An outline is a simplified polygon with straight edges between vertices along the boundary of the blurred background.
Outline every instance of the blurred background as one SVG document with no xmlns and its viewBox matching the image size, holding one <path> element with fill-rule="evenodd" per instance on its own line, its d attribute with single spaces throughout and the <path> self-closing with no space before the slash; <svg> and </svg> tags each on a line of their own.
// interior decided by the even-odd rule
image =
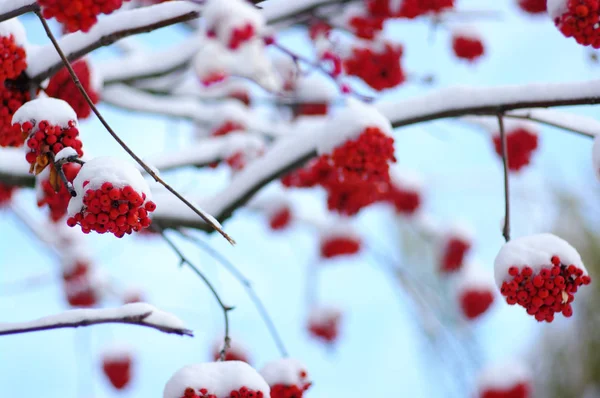
<svg viewBox="0 0 600 398">
<path fill-rule="evenodd" d="M 244 271 L 265 303 L 291 355 L 305 363 L 315 384 L 306 395 L 315 398 L 377 396 L 438 397 L 473 397 L 481 369 L 498 362 L 521 363 L 533 372 L 534 397 L 600 397 L 600 319 L 593 309 L 600 299 L 600 291 L 594 279 L 600 267 L 597 222 L 599 193 L 591 162 L 591 139 L 540 125 L 540 145 L 530 166 L 511 178 L 513 237 L 539 232 L 554 232 L 571 243 L 581 254 L 594 282 L 577 295 L 574 317 L 542 325 L 519 308 L 506 305 L 497 292 L 492 308 L 471 322 L 461 314 L 456 298 L 456 279 L 438 274 L 434 245 L 386 206 L 376 205 L 362 211 L 353 223 L 368 247 L 355 255 L 327 261 L 319 255 L 319 235 L 313 226 L 298 221 L 284 231 L 271 231 L 264 215 L 248 209 L 239 209 L 224 227 L 239 243 L 233 248 L 216 234 L 195 233 Z M 5 397 L 34 393 L 49 398 L 159 397 L 168 378 L 183 365 L 212 360 L 212 347 L 222 332 L 222 313 L 204 285 L 188 269 L 178 267 L 179 259 L 158 236 L 131 236 L 121 240 L 94 234 L 84 237 L 94 263 L 117 290 L 140 289 L 145 301 L 179 316 L 195 334 L 194 338 L 175 337 L 133 326 L 103 325 L 80 330 L 60 330 L 0 338 L 0 385 Z M 435 77 L 430 85 L 415 80 L 377 96 L 382 101 L 395 101 L 453 85 L 480 86 L 581 81 L 597 77 L 598 65 L 590 59 L 590 51 L 563 37 L 545 14 L 536 18 L 519 10 L 515 1 L 457 0 L 457 7 L 480 32 L 487 54 L 475 64 L 458 61 L 451 51 L 449 29 L 463 19 L 457 16 L 434 27 L 428 19 L 388 23 L 384 35 L 405 45 L 404 67 L 410 75 Z M 501 231 L 504 208 L 501 159 L 495 154 L 490 133 L 457 120 L 442 120 L 399 129 L 394 134 L 398 164 L 421 175 L 423 208 L 440 223 L 467 222 L 475 232 L 467 262 L 478 263 L 491 274 L 495 255 L 503 243 Z M 62 286 L 60 261 L 13 212 L 7 209 L 0 211 L 0 319 L 7 322 L 29 320 L 68 309 Z M 196 244 L 171 235 L 190 258 L 201 267 L 234 310 L 231 314 L 233 339 L 246 347 L 250 363 L 259 369 L 279 353 L 242 286 Z M 188 122 L 165 117 L 128 112 L 101 103 L 100 110 L 115 129 L 142 157 L 185 147 L 194 137 L 194 126 Z M 230 170 L 223 164 L 216 169 L 183 168 L 162 175 L 184 194 L 210 195 L 226 185 Z M 129 346 L 135 355 L 131 385 L 123 391 L 115 391 L 102 372 L 102 352 L 116 344 Z M 311 337 L 307 327 L 308 301 L 337 306 L 342 312 L 340 334 L 332 345 Z M 93 117 L 82 123 L 81 130 L 89 155 L 127 156 Z M 171 27 L 135 38 L 140 46 L 155 51 L 181 41 L 189 34 L 184 27 Z M 318 219 L 326 212 L 324 194 L 318 190 L 292 191 L 291 202 Z M 35 228 L 43 229 L 46 215 L 36 207 L 35 192 L 23 188 L 13 199 Z M 307 56 L 314 54 L 305 29 L 291 29 L 281 34 L 280 42 Z M 22 16 L 30 42 L 41 45 L 48 42 L 36 17 Z M 91 62 L 107 62 L 120 54 L 117 48 L 94 51 Z M 99 305 L 109 307 L 122 304 L 121 296 L 107 293 Z M 595 106 L 565 108 L 572 113 L 597 117 Z M 360 92 L 372 93 L 356 80 Z M 280 189 L 273 183 L 266 191 Z"/>
</svg>

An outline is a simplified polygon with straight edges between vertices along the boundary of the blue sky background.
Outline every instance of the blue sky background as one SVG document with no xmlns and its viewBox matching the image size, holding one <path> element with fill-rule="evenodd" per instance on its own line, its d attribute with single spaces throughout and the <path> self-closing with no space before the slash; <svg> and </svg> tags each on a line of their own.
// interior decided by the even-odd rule
<svg viewBox="0 0 600 398">
<path fill-rule="evenodd" d="M 306 268 L 316 260 L 316 237 L 310 229 L 298 227 L 281 234 L 271 234 L 261 217 L 241 210 L 225 226 L 239 244 L 233 249 L 216 235 L 208 237 L 212 245 L 228 256 L 249 276 L 274 318 L 291 354 L 306 362 L 316 384 L 307 396 L 317 398 L 375 396 L 450 397 L 447 384 L 437 383 L 436 369 L 445 366 L 437 352 L 428 345 L 408 299 L 400 300 L 387 275 L 374 267 L 368 255 L 337 262 L 321 270 L 318 296 L 320 301 L 338 303 L 347 311 L 342 338 L 333 352 L 307 337 L 304 326 L 305 303 L 304 286 Z M 194 339 L 174 337 L 132 326 L 100 326 L 78 331 L 64 330 L 0 338 L 0 383 L 3 397 L 20 396 L 26 391 L 52 398 L 159 397 L 169 376 L 183 365 L 207 360 L 210 345 L 222 331 L 222 314 L 205 287 L 187 270 L 177 268 L 178 260 L 160 240 L 137 238 L 119 240 L 106 236 L 87 236 L 98 264 L 122 286 L 135 285 L 144 288 L 149 302 L 182 318 L 195 332 Z M 499 10 L 500 19 L 476 22 L 485 39 L 487 55 L 479 64 L 469 65 L 452 59 L 447 31 L 441 27 L 432 41 L 425 21 L 390 24 L 388 34 L 406 45 L 405 67 L 413 73 L 436 75 L 435 87 L 408 85 L 384 95 L 385 100 L 408 97 L 451 84 L 488 85 L 539 82 L 577 81 L 595 78 L 599 70 L 586 61 L 587 50 L 562 37 L 547 18 L 531 18 L 518 12 L 511 1 L 458 0 L 460 10 Z M 442 220 L 466 219 L 477 229 L 474 258 L 489 268 L 502 241 L 499 224 L 504 212 L 501 166 L 487 134 L 452 121 L 437 121 L 396 131 L 397 156 L 401 165 L 418 171 L 426 178 L 426 209 Z M 591 140 L 543 126 L 540 150 L 524 174 L 513 178 L 513 236 L 521 236 L 546 227 L 551 214 L 544 202 L 547 184 L 584 192 L 595 184 L 591 166 Z M 180 241 L 187 254 L 203 268 L 229 303 L 237 306 L 232 315 L 232 330 L 250 349 L 253 361 L 258 368 L 278 355 L 275 346 L 240 285 L 198 249 Z M 561 324 L 539 325 L 519 309 L 499 303 L 471 329 L 481 347 L 482 360 L 489 362 L 525 354 L 534 335 Z M 39 273 L 59 271 L 57 259 L 34 239 L 9 212 L 0 212 L 0 289 L 8 283 Z M 100 108 L 113 127 L 143 156 L 182 146 L 190 136 L 189 125 L 162 118 L 138 115 L 104 106 Z M 59 282 L 19 295 L 0 294 L 0 320 L 22 321 L 58 312 L 65 308 Z M 98 353 L 111 342 L 126 342 L 136 350 L 136 368 L 131 389 L 115 394 L 100 373 Z M 362 213 L 358 221 L 371 240 L 388 249 L 398 246 L 396 228 L 383 209 L 375 208 Z M 201 172 L 188 170 L 164 176 L 186 192 L 212 192 L 224 183 L 225 171 Z M 90 155 L 126 156 L 94 119 L 83 123 L 83 138 Z M 164 47 L 183 36 L 181 31 L 170 29 L 139 37 L 150 48 Z M 28 35 L 33 43 L 47 43 L 39 24 L 33 17 L 24 17 Z M 21 192 L 17 198 L 20 205 L 38 215 L 32 192 Z M 297 35 L 286 36 L 287 45 L 304 52 L 307 43 Z M 570 108 L 567 110 L 595 117 L 596 107 Z M 96 61 L 114 56 L 110 50 L 100 50 L 92 56 Z M 318 203 L 318 196 L 308 195 L 307 201 Z M 108 299 L 106 306 L 119 305 Z M 461 390 L 456 396 L 465 396 L 468 392 Z M 405 267 L 421 267 L 412 262 Z"/>
</svg>

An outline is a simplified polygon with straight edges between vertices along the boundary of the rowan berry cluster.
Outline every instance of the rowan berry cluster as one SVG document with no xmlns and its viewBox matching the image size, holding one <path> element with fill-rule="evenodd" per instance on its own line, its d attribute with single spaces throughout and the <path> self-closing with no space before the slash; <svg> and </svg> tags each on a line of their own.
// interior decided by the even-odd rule
<svg viewBox="0 0 600 398">
<path fill-rule="evenodd" d="M 566 3 L 566 10 L 562 15 L 554 16 L 554 20 L 555 24 L 562 34 L 567 37 L 573 37 L 577 43 L 586 46 L 591 46 L 596 49 L 600 48 L 600 2 L 597 0 L 568 0 Z"/>
<path fill-rule="evenodd" d="M 73 81 L 67 69 L 63 68 L 51 78 L 45 91 L 48 96 L 64 100 L 74 109 L 78 117 L 82 119 L 90 116 L 91 112 L 91 108 Z M 80 60 L 73 63 L 72 67 L 79 80 L 90 98 L 94 104 L 98 103 L 100 96 L 93 84 L 92 73 L 90 65 L 84 60 Z"/>
<path fill-rule="evenodd" d="M 249 389 L 246 387 L 242 387 L 238 390 L 234 390 L 230 392 L 228 398 L 266 398 L 262 391 L 256 391 Z M 207 389 L 202 388 L 197 391 L 192 388 L 187 388 L 181 398 L 222 398 L 210 393 L 209 393 Z"/>
<path fill-rule="evenodd" d="M 64 29 L 68 32 L 74 32 L 79 31 L 88 32 L 97 21 L 97 16 L 101 14 L 109 14 L 118 9 L 123 5 L 123 0 L 36 0 L 41 8 L 44 18 L 49 19 L 54 18 L 63 25 Z"/>
<path fill-rule="evenodd" d="M 506 132 L 506 143 L 508 166 L 509 170 L 516 172 L 520 170 L 531 162 L 532 155 L 538 147 L 538 135 L 534 132 L 524 127 L 520 127 L 513 130 Z M 493 142 L 495 151 L 501 158 L 502 155 L 502 144 L 500 135 L 495 135 L 493 138 Z"/>
<path fill-rule="evenodd" d="M 401 58 L 403 54 L 403 46 L 390 43 L 385 43 L 380 47 L 366 47 L 360 46 L 353 49 L 351 55 L 343 61 L 344 68 L 347 74 L 358 77 L 375 90 L 381 91 L 395 87 L 403 83 L 406 79 L 401 63 Z"/>
</svg>

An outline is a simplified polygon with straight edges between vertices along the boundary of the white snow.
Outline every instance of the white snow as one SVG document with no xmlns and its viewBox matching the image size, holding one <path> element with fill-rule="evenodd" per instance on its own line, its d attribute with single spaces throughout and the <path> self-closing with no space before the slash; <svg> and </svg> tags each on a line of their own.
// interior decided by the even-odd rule
<svg viewBox="0 0 600 398">
<path fill-rule="evenodd" d="M 117 12 L 100 19 L 88 33 L 78 32 L 68 34 L 59 39 L 59 44 L 64 53 L 68 56 L 79 52 L 95 43 L 102 43 L 102 37 L 120 32 L 152 25 L 164 20 L 173 19 L 191 13 L 198 13 L 201 8 L 193 3 L 186 1 L 171 1 L 131 10 Z M 61 62 L 60 58 L 52 44 L 47 44 L 28 56 L 28 63 L 27 74 L 33 77 L 43 73 Z"/>
<path fill-rule="evenodd" d="M 327 127 L 322 138 L 317 144 L 317 152 L 320 154 L 330 153 L 334 148 L 342 144 L 348 140 L 357 138 L 366 127 L 378 127 L 385 134 L 392 135 L 392 127 L 388 119 L 380 113 L 372 106 L 353 98 L 348 98 L 346 107 L 336 113 L 329 119 Z"/>
<path fill-rule="evenodd" d="M 564 13 L 568 12 L 568 0 L 547 0 L 547 11 L 552 20 L 562 16 Z"/>
<path fill-rule="evenodd" d="M 555 255 L 559 257 L 562 264 L 570 265 L 572 264 L 581 269 L 587 274 L 587 271 L 578 252 L 566 241 L 550 233 L 539 234 L 515 238 L 504 244 L 497 255 L 494 263 L 495 277 L 496 284 L 500 288 L 503 282 L 510 279 L 508 270 L 511 266 L 515 266 L 520 269 L 525 266 L 531 267 L 535 273 L 539 272 L 542 268 L 551 266 L 551 257 Z"/>
<path fill-rule="evenodd" d="M 524 363 L 519 360 L 514 360 L 491 365 L 483 369 L 478 378 L 478 383 L 479 391 L 482 392 L 488 389 L 506 390 L 511 388 L 520 383 L 529 383 L 531 379 L 531 375 Z"/>
<path fill-rule="evenodd" d="M 592 148 L 592 165 L 595 173 L 598 179 L 600 179 L 600 135 L 598 135 L 594 140 L 594 142 Z"/>
<path fill-rule="evenodd" d="M 188 365 L 177 371 L 169 380 L 164 389 L 163 398 L 181 398 L 186 388 L 194 388 L 197 393 L 199 389 L 203 388 L 207 389 L 209 394 L 214 394 L 218 398 L 229 398 L 231 391 L 238 390 L 244 386 L 255 391 L 261 391 L 265 397 L 270 397 L 270 389 L 267 383 L 258 372 L 245 362 L 237 361 L 226 361 L 224 362 L 217 362 Z"/>
<path fill-rule="evenodd" d="M 248 349 L 239 338 L 233 337 L 230 340 L 229 347 L 227 351 L 235 354 L 240 357 L 248 357 L 249 350 Z M 213 347 L 213 352 L 219 352 L 223 349 L 224 343 L 223 338 L 220 337 L 214 340 Z"/>
<path fill-rule="evenodd" d="M 128 344 L 122 342 L 114 343 L 108 346 L 103 349 L 102 353 L 102 357 L 104 361 L 113 362 L 120 362 L 124 360 L 130 360 L 133 355 L 133 351 L 132 347 Z"/>
<path fill-rule="evenodd" d="M 14 11 L 20 8 L 28 6 L 32 6 L 37 2 L 34 0 L 5 0 L 1 2 L 0 3 L 0 14 L 6 14 L 10 12 Z"/>
<path fill-rule="evenodd" d="M 91 322 L 105 320 L 117 322 L 123 318 L 136 317 L 148 313 L 152 313 L 141 322 L 141 324 L 180 330 L 185 329 L 184 323 L 174 315 L 160 310 L 148 304 L 142 303 L 134 303 L 125 305 L 117 308 L 95 309 L 79 309 L 66 311 L 62 313 L 41 318 L 37 320 L 27 322 L 7 323 L 0 323 L 0 333 L 7 332 L 18 329 L 32 329 L 53 326 L 71 327 L 69 326 L 87 321 Z"/>
<path fill-rule="evenodd" d="M 40 121 L 45 120 L 52 124 L 67 128 L 69 121 L 73 121 L 77 122 L 77 117 L 75 112 L 67 102 L 59 99 L 51 98 L 45 98 L 40 98 L 27 102 L 18 109 L 13 116 L 12 121 L 13 124 L 17 123 L 21 124 L 28 121 L 35 122 L 36 127 Z"/>
<path fill-rule="evenodd" d="M 453 38 L 463 38 L 473 40 L 481 40 L 481 34 L 475 26 L 468 24 L 462 24 L 453 27 L 451 31 Z"/>
<path fill-rule="evenodd" d="M 343 312 L 339 306 L 329 305 L 320 305 L 311 308 L 308 317 L 308 321 L 310 324 L 314 324 L 318 325 L 338 320 L 343 316 Z"/>
<path fill-rule="evenodd" d="M 481 264 L 472 261 L 464 264 L 461 268 L 458 274 L 456 288 L 459 295 L 466 291 L 475 291 L 488 292 L 488 291 L 495 292 L 495 286 L 494 279 L 491 272 L 483 268 Z"/>
<path fill-rule="evenodd" d="M 212 40 L 204 40 L 202 46 L 198 51 L 193 60 L 194 71 L 201 81 L 204 81 L 216 74 L 226 76 L 230 75 L 235 66 L 235 57 L 231 51 L 230 51 L 219 42 Z"/>
<path fill-rule="evenodd" d="M 421 191 L 424 185 L 422 178 L 416 171 L 403 168 L 399 166 L 392 166 L 389 171 L 390 173 L 390 179 L 393 185 L 397 187 L 406 190 Z"/>
<path fill-rule="evenodd" d="M 237 28 L 244 28 L 246 24 L 250 24 L 254 29 L 255 35 L 262 35 L 265 23 L 263 17 L 257 8 L 243 0 L 207 0 L 203 11 L 203 15 L 207 29 L 214 30 L 218 39 L 225 47 L 229 44 L 232 33 Z"/>
<path fill-rule="evenodd" d="M 73 216 L 82 210 L 83 206 L 83 199 L 87 190 L 100 188 L 104 182 L 111 182 L 115 188 L 120 188 L 129 185 L 139 194 L 146 193 L 146 202 L 152 199 L 151 193 L 147 183 L 140 172 L 135 165 L 129 162 L 118 158 L 108 157 L 97 157 L 87 162 L 83 165 L 73 183 L 77 196 L 71 198 L 68 208 L 68 215 Z M 83 185 L 85 181 L 90 181 L 84 188 Z"/>
<path fill-rule="evenodd" d="M 13 36 L 16 44 L 24 47 L 27 43 L 27 39 L 25 29 L 21 22 L 16 18 L 14 18 L 0 23 L 0 36 L 7 37 L 11 35 Z"/>
<path fill-rule="evenodd" d="M 78 154 L 76 150 L 70 147 L 65 147 L 55 155 L 55 161 L 59 161 L 70 157 L 78 157 Z"/>
<path fill-rule="evenodd" d="M 293 358 L 281 358 L 269 362 L 261 369 L 260 373 L 267 383 L 272 387 L 276 385 L 283 385 L 288 386 L 295 385 L 301 388 L 310 383 L 310 379 L 305 365 L 298 360 Z"/>
<path fill-rule="evenodd" d="M 328 79 L 319 73 L 312 73 L 312 74 L 299 77 L 296 82 L 294 93 L 297 98 L 305 102 L 314 102 L 319 103 L 328 102 L 335 98 L 337 94 L 337 87 Z"/>
<path fill-rule="evenodd" d="M 327 241 L 332 239 L 341 238 L 347 238 L 356 240 L 361 241 L 361 236 L 359 232 L 354 228 L 349 218 L 344 217 L 340 216 L 333 216 L 327 224 L 323 225 L 319 232 L 320 234 L 321 241 Z"/>
<path fill-rule="evenodd" d="M 211 122 L 214 127 L 218 127 L 226 122 L 233 122 L 246 127 L 250 122 L 251 115 L 246 107 L 238 101 L 234 100 L 224 100 L 218 107 L 214 107 L 214 109 L 211 113 Z"/>
</svg>

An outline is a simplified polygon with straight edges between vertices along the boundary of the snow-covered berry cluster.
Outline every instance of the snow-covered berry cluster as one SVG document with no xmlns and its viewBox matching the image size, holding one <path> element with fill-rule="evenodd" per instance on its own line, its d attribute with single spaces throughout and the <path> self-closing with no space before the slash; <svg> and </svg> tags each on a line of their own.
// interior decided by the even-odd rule
<svg viewBox="0 0 600 398">
<path fill-rule="evenodd" d="M 490 308 L 494 301 L 495 288 L 492 276 L 483 271 L 482 267 L 473 263 L 466 264 L 461 270 L 458 278 L 457 295 L 459 306 L 464 316 L 470 320 L 476 319 L 482 315 Z"/>
<path fill-rule="evenodd" d="M 292 109 L 294 117 L 307 116 L 319 116 L 326 115 L 329 110 L 329 103 L 334 100 L 337 94 L 337 88 L 328 79 L 318 74 L 314 73 L 309 75 L 294 76 L 288 83 L 287 87 L 293 96 L 297 99 L 298 103 L 293 105 Z"/>
<path fill-rule="evenodd" d="M 485 52 L 484 44 L 479 34 L 471 28 L 462 27 L 462 28 L 454 30 L 452 34 L 452 48 L 457 58 L 464 59 L 470 62 L 473 62 L 483 56 Z"/>
<path fill-rule="evenodd" d="M 103 371 L 108 380 L 115 389 L 122 390 L 128 386 L 132 377 L 132 368 L 133 356 L 128 348 L 122 347 L 112 347 L 103 353 L 102 366 Z"/>
<path fill-rule="evenodd" d="M 148 227 L 151 223 L 150 214 L 156 209 L 156 205 L 151 201 L 149 187 L 139 171 L 130 163 L 117 159 L 106 157 L 98 157 L 88 162 L 82 167 L 73 184 L 77 196 L 72 198 L 69 203 L 67 224 L 72 227 L 80 224 L 82 232 L 87 233 L 94 231 L 101 234 L 108 232 L 119 238 Z"/>
<path fill-rule="evenodd" d="M 573 37 L 577 43 L 586 46 L 591 46 L 596 49 L 600 48 L 600 3 L 596 0 L 554 0 L 548 6 L 548 12 L 553 19 L 555 24 L 561 33 L 567 37 Z"/>
<path fill-rule="evenodd" d="M 528 125 L 522 125 L 505 132 L 506 137 L 507 157 L 509 170 L 515 172 L 530 164 L 532 156 L 535 151 L 538 147 L 538 135 L 536 131 Z M 502 154 L 502 142 L 499 132 L 493 135 L 493 142 L 495 151 L 501 158 Z"/>
<path fill-rule="evenodd" d="M 12 121 L 14 113 L 31 99 L 30 93 L 27 91 L 22 91 L 18 89 L 5 87 L 5 84 L 0 84 L 0 147 L 19 147 L 24 144 L 26 137 L 23 133 L 18 125 L 13 125 Z"/>
<path fill-rule="evenodd" d="M 537 321 L 553 322 L 555 313 L 561 313 L 566 317 L 572 316 L 573 310 L 571 305 L 579 288 L 592 282 L 586 270 L 577 251 L 565 241 L 551 234 L 539 234 L 515 239 L 505 244 L 500 251 L 496 259 L 495 266 L 496 281 L 502 294 L 510 305 L 518 304 L 526 309 L 528 314 L 534 316 Z"/>
<path fill-rule="evenodd" d="M 271 389 L 270 398 L 303 398 L 304 392 L 309 389 L 312 384 L 305 366 L 297 360 L 292 358 L 283 358 L 269 362 L 261 369 L 260 373 L 265 380 L 269 385 Z"/>
<path fill-rule="evenodd" d="M 404 0 L 400 1 L 394 0 L 365 0 L 369 11 L 372 15 L 379 16 L 383 16 L 389 18 L 413 18 L 430 13 L 439 13 L 454 8 L 454 0 Z"/>
<path fill-rule="evenodd" d="M 446 232 L 441 241 L 441 250 L 439 259 L 440 271 L 444 273 L 451 273 L 460 270 L 464 262 L 465 258 L 471 249 L 472 245 L 472 233 L 468 227 L 456 225 Z"/>
<path fill-rule="evenodd" d="M 225 353 L 225 361 L 241 361 L 246 363 L 250 363 L 250 356 L 247 347 L 242 344 L 238 339 L 231 339 L 229 346 Z M 213 345 L 211 355 L 212 358 L 215 362 L 221 358 L 221 352 L 223 348 L 223 339 L 219 338 Z"/>
<path fill-rule="evenodd" d="M 25 42 L 25 31 L 21 23 L 16 18 L 0 23 L 0 86 L 8 79 L 15 79 L 19 77 L 23 71 L 27 68 L 26 51 L 24 46 Z"/>
<path fill-rule="evenodd" d="M 98 15 L 103 14 L 110 14 L 120 8 L 125 0 L 36 0 L 41 8 L 44 18 L 49 19 L 54 18 L 63 25 L 64 29 L 68 32 L 73 32 L 80 31 L 87 32 L 96 24 Z"/>
<path fill-rule="evenodd" d="M 246 363 L 239 361 L 224 361 L 198 364 L 186 366 L 176 372 L 166 384 L 163 394 L 163 398 L 268 398 L 270 394 L 270 389 L 267 383 L 260 374 Z"/>
<path fill-rule="evenodd" d="M 230 0 L 225 2 L 220 0 L 208 0 L 204 6 L 203 13 L 206 23 L 206 33 L 207 37 L 218 40 L 224 46 L 232 50 L 237 50 L 244 44 L 261 34 L 264 28 L 264 21 L 261 15 L 253 5 L 243 0 Z"/>
<path fill-rule="evenodd" d="M 57 222 L 63 218 L 67 213 L 68 204 L 71 198 L 71 194 L 59 176 L 53 164 L 36 177 L 37 203 L 38 207 L 48 206 L 50 213 L 50 218 L 53 222 Z M 72 183 L 80 170 L 81 166 L 75 163 L 67 163 L 62 166 L 62 170 L 67 180 Z"/>
<path fill-rule="evenodd" d="M 79 139 L 79 131 L 77 127 L 77 118 L 75 113 L 68 103 L 62 100 L 51 98 L 40 98 L 28 102 L 18 109 L 13 118 L 13 124 L 18 125 L 22 133 L 27 137 L 26 144 L 29 150 L 26 155 L 26 160 L 31 166 L 31 170 L 38 174 L 46 168 L 54 156 L 65 148 L 72 148 L 79 157 L 83 156 L 82 143 Z"/>
<path fill-rule="evenodd" d="M 230 120 L 226 120 L 211 131 L 211 136 L 215 137 L 220 136 L 226 135 L 234 131 L 238 131 L 242 130 L 243 131 L 246 127 L 241 123 L 236 121 Z"/>
<path fill-rule="evenodd" d="M 524 364 L 518 360 L 514 359 L 509 362 L 496 364 L 484 368 L 479 377 L 477 398 L 528 398 L 532 397 L 531 376 L 528 370 Z"/>
<path fill-rule="evenodd" d="M 45 91 L 48 96 L 64 100 L 75 110 L 78 118 L 83 119 L 89 117 L 91 113 L 91 108 L 71 78 L 67 68 L 63 68 L 51 78 Z M 76 61 L 72 64 L 72 68 L 94 104 L 98 103 L 100 98 L 99 93 L 99 83 L 95 78 L 90 64 L 85 59 Z"/>
<path fill-rule="evenodd" d="M 2 206 L 10 202 L 14 193 L 16 189 L 14 186 L 7 185 L 0 183 L 0 206 Z"/>
<path fill-rule="evenodd" d="M 422 184 L 418 176 L 405 170 L 395 168 L 390 171 L 390 182 L 387 193 L 384 194 L 384 200 L 392 204 L 398 214 L 408 215 L 412 215 L 420 208 L 422 200 L 421 194 Z"/>
<path fill-rule="evenodd" d="M 87 261 L 79 260 L 66 262 L 63 266 L 63 287 L 67 301 L 71 307 L 92 307 L 97 304 L 100 296 L 97 286 L 94 286 L 94 278 L 91 266 Z"/>
<path fill-rule="evenodd" d="M 369 46 L 359 45 L 352 49 L 351 55 L 342 61 L 346 74 L 358 77 L 375 90 L 380 91 L 396 87 L 404 82 L 406 77 L 401 64 L 401 59 L 403 52 L 403 47 L 398 44 L 393 44 L 389 42 L 385 42 Z"/>
<path fill-rule="evenodd" d="M 352 31 L 357 37 L 368 40 L 374 39 L 383 29 L 385 20 L 384 18 L 378 16 L 364 15 L 355 15 L 348 19 L 348 24 Z"/>
<path fill-rule="evenodd" d="M 518 4 L 521 9 L 526 12 L 532 14 L 539 14 L 546 13 L 547 9 L 547 0 L 518 0 Z"/>
<path fill-rule="evenodd" d="M 336 307 L 326 306 L 328 307 L 316 307 L 312 309 L 308 318 L 307 327 L 310 335 L 326 343 L 331 344 L 335 342 L 339 336 L 340 330 L 340 326 L 342 319 L 342 311 Z"/>
</svg>

